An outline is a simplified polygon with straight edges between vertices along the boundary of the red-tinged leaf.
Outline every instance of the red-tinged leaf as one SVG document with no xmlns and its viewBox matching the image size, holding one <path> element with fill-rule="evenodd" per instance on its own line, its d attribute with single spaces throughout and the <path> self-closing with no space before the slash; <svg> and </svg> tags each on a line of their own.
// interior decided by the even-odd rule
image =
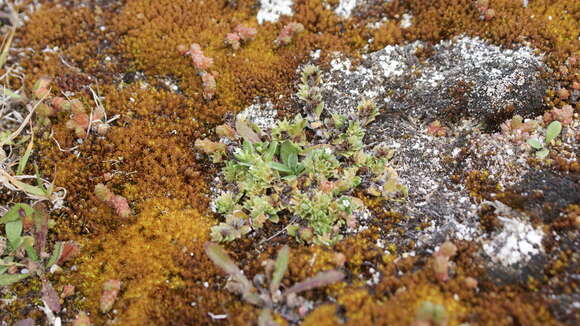
<svg viewBox="0 0 580 326">
<path fill-rule="evenodd" d="M 439 281 L 444 282 L 448 280 L 448 267 L 449 259 L 447 256 L 437 255 L 434 257 L 433 264 L 433 268 L 435 275 L 435 276 Z"/>
<path fill-rule="evenodd" d="M 341 281 L 345 277 L 344 273 L 336 270 L 331 270 L 329 271 L 321 272 L 311 278 L 305 280 L 301 282 L 295 284 L 285 292 L 285 296 L 292 293 L 298 293 L 325 286 Z"/>
<path fill-rule="evenodd" d="M 252 144 L 254 143 L 261 142 L 260 138 L 248 124 L 245 120 L 241 119 L 236 119 L 235 124 L 236 132 L 245 140 Z"/>
<path fill-rule="evenodd" d="M 119 195 L 115 195 L 109 203 L 112 208 L 114 208 L 117 215 L 123 218 L 128 218 L 131 214 L 131 210 L 127 201 L 127 199 Z"/>
<path fill-rule="evenodd" d="M 41 292 L 42 296 L 42 299 L 53 312 L 58 313 L 60 312 L 61 308 L 59 297 L 57 293 L 50 282 L 48 281 L 43 281 L 43 284 Z"/>
<path fill-rule="evenodd" d="M 75 291 L 75 287 L 72 285 L 68 284 L 64 286 L 61 294 L 60 297 L 63 298 L 63 299 L 71 296 L 74 295 Z"/>
<path fill-rule="evenodd" d="M 117 280 L 108 280 L 103 285 L 103 291 L 100 302 L 100 306 L 101 312 L 105 313 L 109 312 L 112 308 L 116 300 L 121 287 L 121 281 Z"/>
<path fill-rule="evenodd" d="M 19 211 L 18 211 L 22 221 L 23 225 L 23 230 L 27 232 L 32 228 L 33 223 L 33 219 L 32 217 L 35 213 L 33 210 L 31 214 L 27 214 L 24 209 L 20 208 Z"/>
<path fill-rule="evenodd" d="M 80 312 L 77 316 L 75 320 L 73 322 L 72 326 L 91 326 L 91 322 L 89 317 L 88 316 L 85 312 Z"/>
<path fill-rule="evenodd" d="M 36 325 L 34 319 L 30 318 L 29 318 L 22 320 L 18 321 L 13 325 L 15 326 L 34 326 Z"/>
<path fill-rule="evenodd" d="M 62 252 L 56 263 L 58 265 L 60 265 L 65 262 L 77 256 L 80 252 L 80 246 L 77 242 L 73 241 L 68 241 L 63 244 L 63 247 Z"/>
<path fill-rule="evenodd" d="M 36 207 L 36 211 L 33 215 L 34 225 L 35 223 L 34 240 L 35 248 L 38 254 L 42 256 L 42 253 L 46 251 L 46 249 L 48 230 L 49 216 L 45 209 L 46 208 L 42 206 L 38 206 L 40 207 Z"/>
</svg>

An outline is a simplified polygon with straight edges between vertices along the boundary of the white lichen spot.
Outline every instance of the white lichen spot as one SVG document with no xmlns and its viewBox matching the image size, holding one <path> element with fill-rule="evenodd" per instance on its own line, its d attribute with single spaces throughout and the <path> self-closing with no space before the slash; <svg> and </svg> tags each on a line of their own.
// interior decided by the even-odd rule
<svg viewBox="0 0 580 326">
<path fill-rule="evenodd" d="M 292 0 L 260 0 L 260 8 L 257 15 L 257 20 L 259 24 L 263 24 L 265 22 L 277 22 L 280 16 L 285 15 L 292 16 L 293 12 L 292 8 L 293 2 Z"/>
<path fill-rule="evenodd" d="M 402 15 L 402 18 L 400 22 L 400 27 L 405 29 L 411 27 L 412 25 L 412 15 L 406 13 Z"/>
<path fill-rule="evenodd" d="M 336 8 L 334 12 L 339 16 L 346 18 L 350 17 L 351 14 L 353 10 L 356 6 L 357 4 L 357 0 L 340 0 L 339 4 Z"/>
<path fill-rule="evenodd" d="M 273 108 L 273 105 L 270 101 L 265 103 L 257 103 L 250 106 L 243 110 L 242 112 L 238 113 L 237 117 L 240 118 L 251 121 L 263 130 L 269 130 L 276 124 L 277 110 Z"/>
<path fill-rule="evenodd" d="M 313 60 L 318 60 L 320 57 L 321 51 L 322 50 L 319 49 L 311 51 L 310 56 Z"/>
<path fill-rule="evenodd" d="M 508 267 L 518 263 L 524 263 L 529 261 L 532 256 L 539 254 L 543 251 L 541 243 L 544 234 L 541 229 L 536 229 L 526 221 L 514 218 L 497 217 L 503 224 L 503 230 L 489 241 L 483 244 L 483 249 L 493 262 Z"/>
</svg>

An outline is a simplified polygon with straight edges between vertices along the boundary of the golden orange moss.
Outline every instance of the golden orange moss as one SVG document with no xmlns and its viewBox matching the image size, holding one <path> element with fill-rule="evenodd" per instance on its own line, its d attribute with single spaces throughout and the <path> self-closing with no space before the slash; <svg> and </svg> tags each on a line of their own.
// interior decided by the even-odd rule
<svg viewBox="0 0 580 326">
<path fill-rule="evenodd" d="M 90 35 L 91 31 L 95 29 L 95 16 L 93 12 L 87 8 L 67 8 L 62 6 L 47 4 L 46 6 L 32 14 L 29 21 L 25 24 L 21 33 L 23 38 L 23 42 L 36 49 L 41 49 L 47 46 L 64 48 L 75 47 L 79 42 L 83 44 L 91 39 Z"/>
<path fill-rule="evenodd" d="M 77 295 L 66 302 L 70 315 L 85 308 L 97 326 L 115 318 L 117 325 L 203 325 L 213 323 L 209 314 L 227 314 L 230 325 L 246 325 L 257 318 L 259 311 L 223 289 L 225 275 L 206 258 L 202 247 L 215 220 L 208 210 L 208 181 L 219 168 L 195 157 L 192 143 L 209 132 L 226 112 L 238 112 L 259 97 L 271 98 L 281 110 L 295 91 L 296 68 L 307 60 L 311 50 L 321 49 L 321 63 L 326 64 L 335 50 L 355 59 L 366 51 L 416 40 L 435 42 L 461 34 L 480 36 L 496 44 L 511 46 L 516 42 L 527 42 L 548 54 L 547 59 L 554 72 L 548 74 L 568 88 L 578 79 L 577 65 L 560 69 L 570 55 L 580 55 L 577 37 L 580 9 L 569 0 L 536 0 L 525 10 L 517 0 L 491 0 L 497 17 L 483 23 L 470 0 L 454 0 L 373 2 L 348 20 L 338 17 L 323 4 L 337 5 L 337 0 L 295 0 L 294 17 L 283 17 L 279 22 L 257 25 L 255 0 L 218 1 L 162 0 L 137 0 L 85 7 L 45 3 L 19 32 L 20 46 L 35 49 L 22 62 L 29 85 L 45 73 L 55 78 L 53 91 L 72 91 L 89 107 L 94 103 L 85 86 L 92 85 L 104 98 L 107 115 L 121 114 L 105 138 L 88 137 L 78 149 L 79 156 L 57 150 L 49 130 L 64 149 L 78 144 L 72 132 L 64 127 L 67 116 L 59 116 L 38 138 L 42 174 L 68 190 L 67 208 L 55 213 L 58 224 L 56 238 L 77 240 L 83 244 L 82 256 L 73 262 L 79 269 L 54 279 L 56 289 L 70 282 L 78 287 Z M 395 254 L 412 249 L 384 244 L 389 250 L 377 247 L 377 239 L 389 232 L 406 232 L 396 225 L 405 216 L 380 210 L 380 203 L 362 197 L 379 217 L 370 228 L 337 244 L 334 248 L 293 246 L 286 286 L 324 270 L 338 268 L 337 253 L 345 254 L 346 281 L 306 295 L 313 300 L 326 300 L 328 294 L 337 298 L 337 303 L 319 306 L 303 323 L 317 325 L 321 319 L 331 325 L 341 320 L 352 325 L 408 325 L 413 320 L 417 306 L 425 300 L 443 304 L 449 313 L 452 326 L 464 321 L 479 325 L 556 325 L 540 295 L 527 293 L 525 288 L 498 287 L 482 278 L 484 268 L 474 259 L 478 246 L 460 244 L 454 276 L 445 285 L 435 281 L 427 258 L 396 259 Z M 215 60 L 211 70 L 217 73 L 217 95 L 215 101 L 203 101 L 201 82 L 190 59 L 179 54 L 177 45 L 199 43 L 205 54 Z M 262 271 L 261 261 L 275 256 L 275 248 L 288 240 L 281 236 L 260 248 L 249 238 L 235 243 L 230 249 L 249 276 Z M 105 183 L 111 190 L 127 198 L 135 215 L 124 222 L 94 197 L 93 188 L 96 183 Z M 124 282 L 114 312 L 104 316 L 97 311 L 103 281 L 116 278 Z M 235 52 L 223 44 L 224 37 L 238 23 L 258 29 L 257 38 Z M 306 28 L 289 46 L 276 48 L 273 42 L 282 26 L 292 21 L 301 22 Z M 465 180 L 476 199 L 495 189 L 484 173 L 474 173 Z M 10 307 L 13 320 L 28 316 L 21 299 Z M 461 286 L 466 276 L 477 277 L 482 291 L 478 293 Z M 17 287 L 19 295 L 39 290 L 37 281 L 28 281 Z M 404 12 L 413 15 L 412 26 L 403 30 L 398 22 Z M 553 92 L 547 94 L 547 103 L 558 107 L 565 103 Z M 567 253 L 550 269 L 557 275 L 567 264 Z M 160 79 L 169 78 L 179 86 L 180 92 L 171 92 Z M 371 268 L 381 273 L 378 284 L 370 288 Z M 126 73 L 143 72 L 142 79 L 123 81 Z M 365 26 L 384 17 L 390 19 L 375 30 Z M 42 48 L 58 46 L 57 53 L 43 53 Z M 427 46 L 422 56 L 430 56 Z"/>
<path fill-rule="evenodd" d="M 243 46 L 239 51 L 235 51 L 224 45 L 224 37 L 238 24 L 243 23 L 252 27 L 256 26 L 251 1 L 237 1 L 237 9 L 233 9 L 218 1 L 194 2 L 164 0 L 155 2 L 145 1 L 131 1 L 114 21 L 113 28 L 126 36 L 120 46 L 125 55 L 133 60 L 137 68 L 149 75 L 173 76 L 179 80 L 179 84 L 185 94 L 193 100 L 190 104 L 196 109 L 201 118 L 215 121 L 222 118 L 224 113 L 238 110 L 249 104 L 257 97 L 268 97 L 276 99 L 280 94 L 287 96 L 294 92 L 293 83 L 296 66 L 306 58 L 310 51 L 319 48 L 332 51 L 347 50 L 346 41 L 332 35 L 320 35 L 309 32 L 301 33 L 290 45 L 276 49 L 274 42 L 279 30 L 290 19 L 286 18 L 277 23 L 259 26 L 256 38 Z M 179 44 L 200 43 L 205 55 L 213 59 L 215 64 L 208 70 L 217 72 L 217 100 L 207 102 L 202 99 L 201 82 L 189 58 L 181 56 L 177 50 Z M 330 29 L 336 30 L 336 24 L 326 23 L 308 16 L 317 11 L 306 11 L 305 18 L 296 20 L 319 30 L 321 24 Z M 308 24 L 305 19 L 315 19 L 314 23 L 319 25 Z M 328 10 L 325 17 L 333 16 Z M 302 7 L 297 3 L 297 12 Z"/>
<path fill-rule="evenodd" d="M 165 303 L 157 301 L 153 296 L 155 292 L 192 287 L 191 281 L 180 276 L 180 266 L 172 259 L 177 255 L 195 255 L 199 261 L 207 260 L 202 256 L 204 243 L 209 239 L 207 230 L 213 224 L 213 220 L 200 214 L 195 208 L 179 209 L 185 204 L 171 199 L 153 199 L 144 201 L 140 207 L 141 213 L 135 223 L 118 227 L 114 233 L 100 235 L 97 239 L 85 239 L 84 244 L 85 255 L 77 261 L 79 269 L 74 281 L 82 292 L 90 298 L 99 298 L 101 294 L 100 284 L 110 279 L 119 279 L 122 283 L 122 291 L 114 307 L 121 312 L 116 321 L 124 325 L 135 325 L 142 321 L 143 315 L 154 305 L 163 304 L 167 309 L 172 306 L 171 300 Z M 98 324 L 104 323 L 107 318 L 98 313 L 98 301 L 92 300 L 87 303 L 87 310 L 102 318 L 97 319 Z M 199 278 L 210 276 L 201 274 Z M 203 284 L 196 284 L 201 288 Z"/>
</svg>

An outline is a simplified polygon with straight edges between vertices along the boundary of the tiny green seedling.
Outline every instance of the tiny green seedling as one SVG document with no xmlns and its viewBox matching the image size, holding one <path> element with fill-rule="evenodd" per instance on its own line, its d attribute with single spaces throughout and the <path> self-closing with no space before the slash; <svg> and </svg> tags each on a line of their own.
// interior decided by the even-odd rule
<svg viewBox="0 0 580 326">
<path fill-rule="evenodd" d="M 562 128 L 561 123 L 557 121 L 553 121 L 553 122 L 549 124 L 546 130 L 546 136 L 544 140 L 544 143 L 540 142 L 537 138 L 530 138 L 527 142 L 530 146 L 536 150 L 536 158 L 543 159 L 547 157 L 549 153 L 549 149 L 547 147 L 550 143 L 553 140 L 560 135 Z"/>
</svg>

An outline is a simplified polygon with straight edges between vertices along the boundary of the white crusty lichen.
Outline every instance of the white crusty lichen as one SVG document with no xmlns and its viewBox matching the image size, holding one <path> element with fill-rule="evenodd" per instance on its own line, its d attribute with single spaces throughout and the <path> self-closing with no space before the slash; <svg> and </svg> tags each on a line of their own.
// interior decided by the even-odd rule
<svg viewBox="0 0 580 326">
<path fill-rule="evenodd" d="M 544 234 L 542 230 L 535 228 L 525 218 L 525 216 L 520 216 L 515 211 L 503 204 L 497 201 L 489 204 L 495 207 L 498 215 L 498 219 L 503 225 L 503 229 L 489 240 L 483 242 L 483 250 L 493 263 L 501 265 L 505 267 L 511 267 L 517 264 L 524 264 L 530 261 L 532 257 L 543 253 L 542 241 Z"/>
<path fill-rule="evenodd" d="M 277 22 L 280 16 L 285 15 L 289 16 L 293 15 L 292 4 L 293 6 L 293 0 L 260 0 L 260 8 L 257 14 L 257 20 L 259 24 L 263 24 L 265 22 Z"/>
</svg>

